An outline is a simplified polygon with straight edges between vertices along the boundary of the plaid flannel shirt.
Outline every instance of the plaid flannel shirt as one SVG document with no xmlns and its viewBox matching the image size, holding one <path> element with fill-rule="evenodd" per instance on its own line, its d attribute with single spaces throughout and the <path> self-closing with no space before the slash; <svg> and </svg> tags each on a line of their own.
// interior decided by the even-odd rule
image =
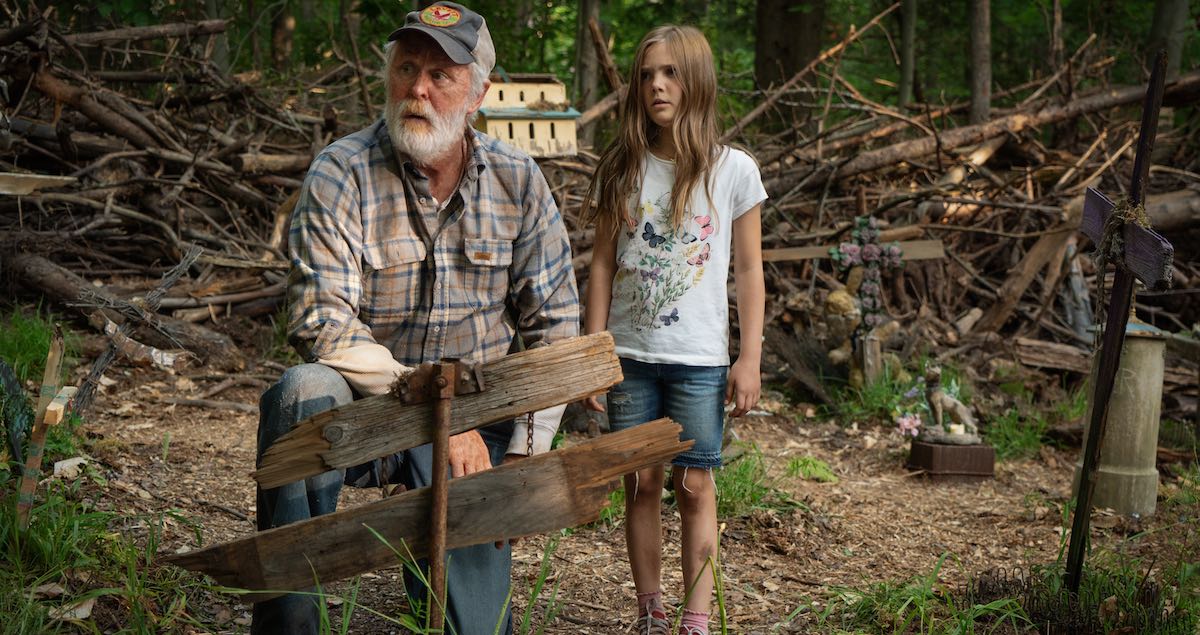
<svg viewBox="0 0 1200 635">
<path fill-rule="evenodd" d="M 527 346 L 577 335 L 579 304 L 566 229 L 542 172 L 530 157 L 474 130 L 468 136 L 471 150 L 461 183 L 441 213 L 430 192 L 429 182 L 410 161 L 395 152 L 382 120 L 329 146 L 312 163 L 294 213 L 289 236 L 289 339 L 308 362 L 359 344 L 377 343 L 389 348 L 395 359 L 406 366 L 449 358 L 487 362 L 508 354 L 515 334 L 519 332 Z"/>
</svg>

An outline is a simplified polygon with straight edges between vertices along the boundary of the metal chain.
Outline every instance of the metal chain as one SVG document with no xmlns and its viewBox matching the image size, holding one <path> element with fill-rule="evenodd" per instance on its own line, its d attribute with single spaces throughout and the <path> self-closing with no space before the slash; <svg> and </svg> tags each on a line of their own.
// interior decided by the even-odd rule
<svg viewBox="0 0 1200 635">
<path fill-rule="evenodd" d="M 527 414 L 527 457 L 532 457 L 534 453 L 534 414 L 532 411 Z"/>
</svg>

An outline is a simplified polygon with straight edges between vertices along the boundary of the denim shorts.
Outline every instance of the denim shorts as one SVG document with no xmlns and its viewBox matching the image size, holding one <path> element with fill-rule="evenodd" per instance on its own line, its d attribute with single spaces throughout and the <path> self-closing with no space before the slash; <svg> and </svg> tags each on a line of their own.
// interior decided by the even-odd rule
<svg viewBox="0 0 1200 635">
<path fill-rule="evenodd" d="M 721 467 L 721 451 L 723 439 L 724 403 L 728 366 L 691 366 L 676 364 L 648 363 L 620 357 L 624 380 L 609 390 L 607 404 L 611 430 L 619 431 L 663 417 L 669 417 L 682 426 L 681 439 L 696 441 L 692 448 L 674 458 L 671 463 L 676 466 L 712 469 Z"/>
</svg>

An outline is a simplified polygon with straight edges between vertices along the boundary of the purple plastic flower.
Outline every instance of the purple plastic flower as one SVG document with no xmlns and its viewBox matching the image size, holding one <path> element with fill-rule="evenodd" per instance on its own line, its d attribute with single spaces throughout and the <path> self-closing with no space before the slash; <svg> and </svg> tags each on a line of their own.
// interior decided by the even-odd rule
<svg viewBox="0 0 1200 635">
<path fill-rule="evenodd" d="M 878 260 L 883 252 L 877 244 L 868 244 L 862 247 L 862 259 L 867 262 L 873 262 Z"/>
<path fill-rule="evenodd" d="M 922 423 L 919 414 L 909 414 L 907 413 L 896 418 L 897 430 L 902 436 L 909 435 L 914 437 L 918 436 L 920 427 Z"/>
</svg>

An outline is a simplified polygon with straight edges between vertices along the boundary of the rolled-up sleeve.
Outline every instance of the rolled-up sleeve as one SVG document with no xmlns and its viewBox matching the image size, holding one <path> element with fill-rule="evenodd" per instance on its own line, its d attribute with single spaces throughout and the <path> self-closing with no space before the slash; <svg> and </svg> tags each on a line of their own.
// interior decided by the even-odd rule
<svg viewBox="0 0 1200 635">
<path fill-rule="evenodd" d="M 357 317 L 362 294 L 362 241 L 359 195 L 353 173 L 334 157 L 323 153 L 314 162 L 306 178 L 293 216 L 289 234 L 290 269 L 288 282 L 289 340 L 304 359 L 311 362 L 356 345 L 375 343 L 370 331 Z"/>
<path fill-rule="evenodd" d="M 572 265 L 572 257 L 567 231 L 544 176 L 533 159 L 527 159 L 529 179 L 522 200 L 522 230 L 515 245 L 511 273 L 510 301 L 516 316 L 518 330 L 526 347 L 552 342 L 578 335 L 579 301 Z"/>
</svg>

